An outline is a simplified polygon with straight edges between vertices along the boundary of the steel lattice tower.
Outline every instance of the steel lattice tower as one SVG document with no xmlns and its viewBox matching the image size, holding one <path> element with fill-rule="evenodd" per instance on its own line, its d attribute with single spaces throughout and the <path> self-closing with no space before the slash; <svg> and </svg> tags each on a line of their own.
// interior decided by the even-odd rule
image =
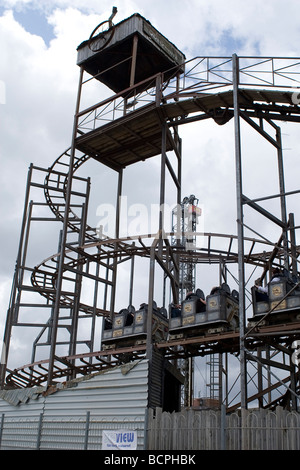
<svg viewBox="0 0 300 470">
<path fill-rule="evenodd" d="M 79 81 L 71 145 L 46 169 L 31 164 L 28 175 L 20 240 L 5 326 L 0 373 L 1 387 L 29 387 L 45 383 L 49 388 L 59 380 L 67 380 L 122 363 L 129 353 L 131 360 L 146 357 L 150 362 L 156 354 L 171 361 L 214 354 L 230 354 L 239 360 L 239 399 L 227 407 L 228 411 L 247 408 L 252 401 L 266 400 L 268 407 L 283 403 L 296 408 L 299 398 L 299 373 L 293 360 L 293 344 L 300 340 L 300 322 L 248 326 L 247 299 L 248 267 L 259 268 L 261 281 L 268 280 L 272 265 L 283 267 L 299 284 L 298 267 L 299 248 L 296 215 L 288 206 L 288 198 L 299 194 L 298 188 L 286 192 L 283 159 L 281 123 L 300 123 L 299 91 L 300 79 L 300 59 L 284 57 L 214 57 L 200 56 L 189 60 L 145 19 L 136 14 L 114 26 L 110 17 L 103 32 L 96 28 L 89 39 L 78 46 Z M 190 250 L 171 244 L 174 234 L 165 232 L 164 211 L 159 212 L 158 231 L 138 236 L 120 236 L 121 199 L 126 168 L 154 157 L 159 160 L 159 205 L 163 208 L 168 190 L 167 175 L 175 189 L 177 204 L 181 204 L 183 155 L 179 131 L 182 125 L 209 120 L 218 126 L 227 126 L 235 134 L 232 152 L 234 164 L 236 212 L 233 217 L 237 232 L 228 234 L 205 232 L 201 250 Z M 223 334 L 154 343 L 151 334 L 147 335 L 146 344 L 123 351 L 111 350 L 110 361 L 106 360 L 107 353 L 100 348 L 98 321 L 115 315 L 120 266 L 137 258 L 146 262 L 144 292 L 150 312 L 154 309 L 156 272 L 160 268 L 169 284 L 173 301 L 178 304 L 180 285 L 179 265 L 190 266 L 184 274 L 186 282 L 193 284 L 193 265 L 236 264 L 239 293 L 239 331 Z M 256 196 L 251 198 L 245 194 L 243 163 L 245 157 L 241 137 L 244 126 L 248 126 L 275 151 L 278 189 L 275 193 L 261 196 L 257 187 Z M 116 178 L 116 203 L 114 235 L 100 238 L 98 230 L 87 221 L 90 201 L 91 178 L 80 176 L 80 169 L 89 159 L 98 162 L 113 171 Z M 39 243 L 46 248 L 43 240 L 32 237 L 33 225 L 38 224 L 44 228 L 47 222 L 59 225 L 59 234 L 52 252 L 46 253 L 44 259 L 31 264 L 28 254 L 30 243 Z M 32 355 L 24 366 L 13 364 L 11 337 L 22 332 L 32 333 Z M 89 85 L 110 88 L 110 95 L 98 102 L 101 93 L 85 90 Z M 256 391 L 250 394 L 249 369 L 254 363 Z M 269 237 L 260 233 L 260 217 L 273 229 Z M 128 292 L 134 292 L 135 273 L 132 267 Z M 268 211 L 263 203 L 275 200 L 279 207 Z M 87 280 L 93 285 L 87 297 L 85 287 Z M 266 385 L 262 371 L 266 368 L 269 372 Z M 32 198 L 33 191 L 39 191 L 39 200 Z M 152 319 L 150 313 L 147 324 L 150 332 Z M 48 210 L 47 216 L 41 215 L 41 208 Z M 272 391 L 278 393 L 274 399 L 269 398 Z M 266 312 L 267 321 L 273 312 Z M 285 377 L 278 379 L 279 372 Z"/>
</svg>

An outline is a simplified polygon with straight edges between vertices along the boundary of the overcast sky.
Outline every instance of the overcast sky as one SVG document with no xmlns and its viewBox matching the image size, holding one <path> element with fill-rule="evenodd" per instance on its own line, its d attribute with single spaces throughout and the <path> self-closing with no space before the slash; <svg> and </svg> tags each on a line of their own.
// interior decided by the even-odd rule
<svg viewBox="0 0 300 470">
<path fill-rule="evenodd" d="M 300 33 L 299 4 L 297 0 L 195 0 L 125 0 L 112 2 L 107 0 L 55 0 L 2 0 L 0 6 L 0 38 L 1 50 L 0 73 L 0 97 L 1 213 L 0 316 L 0 332 L 2 336 L 18 245 L 27 173 L 30 163 L 47 168 L 70 145 L 79 71 L 76 64 L 77 46 L 89 37 L 96 24 L 109 17 L 113 6 L 118 8 L 115 23 L 137 12 L 146 18 L 190 59 L 196 56 L 229 56 L 233 54 L 257 56 L 299 56 Z M 232 122 L 220 127 L 213 123 L 204 122 L 187 126 L 182 132 L 183 142 L 183 195 L 196 194 L 205 209 L 205 232 L 233 233 L 236 229 L 236 213 L 234 171 L 234 138 Z M 258 190 L 260 183 L 263 194 L 277 191 L 277 185 L 268 187 L 269 179 L 268 170 L 271 166 L 272 178 L 276 168 L 276 155 L 273 149 L 247 127 L 243 139 L 247 160 L 244 171 L 248 174 L 247 195 L 253 197 L 262 195 Z M 285 154 L 287 190 L 298 189 L 299 151 L 297 126 L 282 124 Z M 114 176 L 102 166 L 93 167 L 92 184 L 94 177 L 101 188 L 95 197 L 97 203 L 110 202 L 110 190 L 104 184 L 114 181 Z M 48 240 L 42 230 L 43 246 L 36 249 L 36 258 L 44 259 L 56 251 L 57 239 Z M 127 172 L 123 188 L 131 188 L 135 177 L 142 178 L 137 168 Z M 98 222 L 94 208 L 90 214 L 92 226 Z M 204 293 L 208 293 L 209 285 L 206 285 Z M 291 210 L 297 207 L 297 200 Z"/>
</svg>

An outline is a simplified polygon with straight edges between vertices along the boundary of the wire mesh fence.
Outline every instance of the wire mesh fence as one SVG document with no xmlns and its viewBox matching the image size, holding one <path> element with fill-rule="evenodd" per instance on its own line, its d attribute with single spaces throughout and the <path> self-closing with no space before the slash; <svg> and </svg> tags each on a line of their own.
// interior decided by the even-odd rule
<svg viewBox="0 0 300 470">
<path fill-rule="evenodd" d="M 114 419 L 94 417 L 88 411 L 86 416 L 73 418 L 64 417 L 54 418 L 44 417 L 42 413 L 38 416 L 24 419 L 20 418 L 15 418 L 2 414 L 0 424 L 0 450 L 102 450 L 103 432 L 124 429 L 137 432 L 137 450 L 203 450 L 300 450 L 300 413 L 293 411 L 287 411 L 277 406 L 276 411 L 264 410 L 244 410 L 227 415 L 221 410 L 205 410 L 201 411 L 190 409 L 175 413 L 164 412 L 160 409 L 148 410 L 148 422 L 141 417 L 118 420 Z"/>
<path fill-rule="evenodd" d="M 85 416 L 72 418 L 64 417 L 52 418 L 44 417 L 42 413 L 38 416 L 24 419 L 20 418 L 13 418 L 2 413 L 0 424 L 0 450 L 102 450 L 103 431 L 110 431 L 123 429 L 136 431 L 137 437 L 137 450 L 144 449 L 144 431 L 145 421 L 143 417 L 131 417 L 119 420 L 107 417 L 103 418 L 95 416 L 93 417 L 89 411 Z"/>
</svg>

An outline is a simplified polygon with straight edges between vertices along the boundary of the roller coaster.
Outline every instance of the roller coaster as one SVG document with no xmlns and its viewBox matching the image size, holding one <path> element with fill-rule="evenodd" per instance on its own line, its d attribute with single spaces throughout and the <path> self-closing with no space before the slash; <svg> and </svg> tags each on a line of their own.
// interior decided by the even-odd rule
<svg viewBox="0 0 300 470">
<path fill-rule="evenodd" d="M 178 131 L 181 125 L 209 119 L 222 126 L 234 118 L 235 125 L 237 181 L 241 159 L 239 147 L 240 131 L 238 123 L 242 119 L 271 144 L 282 158 L 280 130 L 275 121 L 300 122 L 300 108 L 294 99 L 295 87 L 300 86 L 299 58 L 217 57 L 198 57 L 188 61 L 174 48 L 178 58 L 166 61 L 160 51 L 160 70 L 150 74 L 149 67 L 142 63 L 146 74 L 133 81 L 135 66 L 139 71 L 139 62 L 150 42 L 139 33 L 122 41 L 123 53 L 130 42 L 130 77 L 113 89 L 115 95 L 81 110 L 78 100 L 74 121 L 74 133 L 71 145 L 47 170 L 33 165 L 29 168 L 19 248 L 6 322 L 1 368 L 1 386 L 5 388 L 31 387 L 45 384 L 49 387 L 61 380 L 82 376 L 147 356 L 151 348 L 158 348 L 169 361 L 212 354 L 235 354 L 261 363 L 268 362 L 255 353 L 266 345 L 291 357 L 293 342 L 300 340 L 300 291 L 297 264 L 300 251 L 296 241 L 296 227 L 291 213 L 288 220 L 284 211 L 279 219 L 245 196 L 237 182 L 238 218 L 238 233 L 234 235 L 211 233 L 195 233 L 202 238 L 202 246 L 192 251 L 179 244 L 171 245 L 172 233 L 165 233 L 161 217 L 157 233 L 120 237 L 119 232 L 119 209 L 117 201 L 115 237 L 99 236 L 99 231 L 86 223 L 91 179 L 79 176 L 79 171 L 88 160 L 97 161 L 115 171 L 118 178 L 118 202 L 122 192 L 122 177 L 124 168 L 161 154 L 161 174 L 160 203 L 164 204 L 165 174 L 167 169 L 181 198 L 181 142 Z M 180 264 L 188 261 L 197 265 L 219 264 L 238 265 L 239 274 L 237 289 L 231 289 L 227 282 L 222 282 L 206 297 L 201 289 L 189 293 L 181 304 L 178 298 Z M 118 266 L 138 258 L 148 261 L 150 267 L 144 302 L 136 309 L 130 300 L 119 312 L 115 308 Z M 34 212 L 42 206 L 52 211 L 51 220 L 62 224 L 57 252 L 32 267 L 27 266 L 27 252 L 32 221 L 46 223 L 47 219 Z M 111 79 L 111 69 L 119 73 L 125 62 L 117 59 L 105 69 L 95 71 L 98 54 L 107 53 L 104 45 L 101 51 L 90 46 L 102 33 L 79 46 L 80 83 L 78 97 L 87 81 L 82 77 L 86 72 L 102 84 Z M 265 280 L 272 265 L 285 267 L 285 277 L 268 287 L 267 297 L 258 300 L 256 287 L 252 287 L 251 302 L 253 313 L 247 323 L 245 312 L 246 287 L 243 271 L 246 265 L 261 269 Z M 264 216 L 282 232 L 274 243 L 257 234 L 256 238 L 245 236 L 239 219 L 245 205 Z M 33 342 L 31 362 L 23 366 L 11 368 L 9 352 L 11 335 L 18 327 L 39 331 Z M 173 297 L 169 303 L 158 306 L 154 299 L 154 265 L 160 266 Z M 30 321 L 22 312 L 29 310 L 39 312 L 40 308 L 48 312 L 45 319 Z M 79 338 L 79 322 L 89 325 L 89 338 Z M 47 359 L 36 360 L 37 346 L 48 347 Z M 43 191 L 45 202 L 30 200 L 32 190 Z M 94 286 L 87 301 L 83 284 L 86 279 Z M 113 48 L 119 34 L 111 34 L 110 23 L 108 47 Z M 128 20 L 142 21 L 145 28 L 153 27 L 138 14 Z M 178 169 L 173 168 L 167 152 L 176 154 Z M 283 207 L 287 194 L 281 184 L 281 192 L 277 196 Z M 275 131 L 275 138 L 264 129 L 263 122 L 268 122 Z M 95 338 L 101 331 L 101 346 L 95 348 Z M 286 383 L 295 372 L 290 366 L 288 377 L 278 382 Z M 280 367 L 279 363 L 269 359 L 268 366 Z M 132 292 L 134 274 L 132 269 L 130 288 Z M 57 353 L 60 347 L 67 349 L 67 353 Z M 143 51 L 139 58 L 138 43 Z M 98 319 L 104 320 L 99 328 Z"/>
</svg>

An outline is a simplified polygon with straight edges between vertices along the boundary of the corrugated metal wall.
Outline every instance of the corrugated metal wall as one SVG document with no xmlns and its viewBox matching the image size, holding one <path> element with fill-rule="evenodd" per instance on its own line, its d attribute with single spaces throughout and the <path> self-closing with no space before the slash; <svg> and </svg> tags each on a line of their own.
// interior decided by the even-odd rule
<svg viewBox="0 0 300 470">
<path fill-rule="evenodd" d="M 142 360 L 112 369 L 103 373 L 96 374 L 64 384 L 52 394 L 44 396 L 41 388 L 29 391 L 23 390 L 15 392 L 0 392 L 0 419 L 2 415 L 2 430 L 1 449 L 24 448 L 57 449 L 101 449 L 103 429 L 124 429 L 137 430 L 138 436 L 138 449 L 142 449 L 144 445 L 144 434 L 147 407 L 148 403 L 148 360 Z"/>
<path fill-rule="evenodd" d="M 95 416 L 101 416 L 102 418 L 108 416 L 122 419 L 131 416 L 144 416 L 144 411 L 147 406 L 148 392 L 148 361 L 144 361 L 130 363 L 126 365 L 114 368 L 104 373 L 95 375 L 88 379 L 85 378 L 73 381 L 71 386 L 57 393 L 48 396 L 45 405 L 44 413 L 45 417 L 58 417 L 62 416 L 77 417 L 84 417 L 89 410 Z"/>
<path fill-rule="evenodd" d="M 164 369 L 163 371 L 164 363 L 164 357 L 162 353 L 153 348 L 152 355 L 152 359 L 150 367 L 151 369 L 151 385 L 149 388 L 149 407 L 154 409 L 154 408 L 162 406 L 163 386 L 163 377 Z"/>
</svg>

